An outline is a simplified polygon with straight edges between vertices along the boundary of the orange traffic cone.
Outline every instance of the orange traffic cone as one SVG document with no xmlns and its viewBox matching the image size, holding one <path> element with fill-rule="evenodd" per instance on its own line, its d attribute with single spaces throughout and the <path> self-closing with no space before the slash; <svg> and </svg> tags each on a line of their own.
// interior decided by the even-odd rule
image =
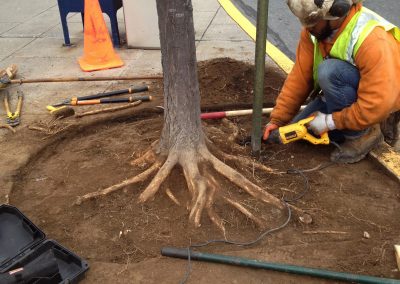
<svg viewBox="0 0 400 284">
<path fill-rule="evenodd" d="M 120 58 L 114 51 L 113 47 L 103 16 L 98 0 L 85 0 L 84 14 L 84 55 L 78 60 L 81 68 L 84 71 L 92 71 L 119 67 L 124 65 L 123 61 Z"/>
</svg>

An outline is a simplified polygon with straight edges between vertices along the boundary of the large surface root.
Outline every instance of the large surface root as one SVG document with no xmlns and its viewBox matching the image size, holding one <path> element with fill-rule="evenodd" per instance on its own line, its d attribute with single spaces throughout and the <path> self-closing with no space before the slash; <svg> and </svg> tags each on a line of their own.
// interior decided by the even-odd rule
<svg viewBox="0 0 400 284">
<path fill-rule="evenodd" d="M 208 143 L 208 147 L 210 148 L 212 152 L 217 154 L 217 156 L 219 156 L 221 160 L 226 161 L 230 161 L 235 162 L 239 164 L 245 165 L 253 169 L 254 169 L 270 174 L 282 175 L 282 173 L 277 170 L 270 167 L 264 165 L 254 159 L 249 158 L 244 156 L 240 156 L 232 155 L 225 153 L 221 151 L 211 143 Z"/>
<path fill-rule="evenodd" d="M 212 222 L 221 230 L 224 236 L 226 231 L 223 220 L 215 210 L 214 205 L 217 198 L 236 209 L 262 229 L 266 227 L 266 221 L 256 216 L 240 202 L 233 199 L 228 190 L 220 186 L 215 177 L 216 172 L 246 192 L 253 197 L 265 203 L 270 204 L 283 210 L 285 206 L 282 201 L 249 180 L 244 176 L 218 159 L 203 145 L 197 150 L 184 151 L 170 150 L 168 157 L 164 158 L 157 157 L 154 151 L 154 143 L 143 156 L 132 162 L 133 165 L 140 166 L 154 160 L 154 162 L 147 170 L 136 176 L 113 186 L 78 197 L 76 203 L 78 205 L 87 200 L 104 196 L 135 183 L 142 182 L 146 180 L 158 170 L 158 171 L 145 190 L 139 195 L 138 202 L 143 203 L 154 198 L 163 183 L 177 164 L 181 166 L 188 186 L 188 190 L 191 196 L 191 200 L 187 207 L 189 211 L 189 221 L 196 227 L 201 226 L 201 220 L 204 209 Z M 166 194 L 173 202 L 179 206 L 181 204 L 171 192 L 168 188 Z M 302 211 L 295 207 L 291 207 L 297 211 Z M 225 157 L 232 158 L 231 156 L 224 154 Z"/>
<path fill-rule="evenodd" d="M 76 204 L 79 205 L 84 201 L 102 196 L 104 196 L 123 188 L 136 183 L 145 181 L 151 175 L 159 168 L 162 163 L 161 161 L 157 161 L 148 169 L 142 173 L 136 176 L 126 180 L 118 184 L 116 184 L 107 188 L 86 194 L 87 195 L 79 196 L 77 199 Z"/>
</svg>

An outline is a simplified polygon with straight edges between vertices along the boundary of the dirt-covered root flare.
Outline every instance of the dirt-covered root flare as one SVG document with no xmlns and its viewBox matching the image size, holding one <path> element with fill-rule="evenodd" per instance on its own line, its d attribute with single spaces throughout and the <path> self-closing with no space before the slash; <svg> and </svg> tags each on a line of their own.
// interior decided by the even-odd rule
<svg viewBox="0 0 400 284">
<path fill-rule="evenodd" d="M 136 159 L 132 160 L 130 164 L 133 166 L 141 166 L 149 164 L 153 164 L 156 160 L 157 158 L 155 152 L 156 146 L 159 141 L 158 139 L 151 144 L 149 148 L 144 154 L 140 156 Z"/>
<path fill-rule="evenodd" d="M 178 155 L 174 153 L 170 153 L 164 164 L 161 167 L 156 175 L 152 180 L 145 190 L 143 191 L 139 197 L 139 202 L 143 203 L 148 200 L 153 198 L 159 189 L 161 185 L 165 180 L 171 172 L 175 165 L 177 164 L 178 160 Z"/>
<path fill-rule="evenodd" d="M 201 226 L 201 219 L 204 211 L 206 211 L 209 218 L 225 235 L 225 228 L 223 220 L 216 211 L 214 205 L 217 198 L 233 207 L 255 223 L 262 229 L 267 225 L 265 220 L 256 216 L 240 202 L 233 199 L 227 190 L 219 186 L 215 177 L 216 173 L 224 177 L 256 199 L 282 209 L 286 208 L 281 200 L 272 195 L 249 180 L 241 174 L 218 159 L 208 150 L 206 146 L 201 146 L 195 150 L 179 151 L 171 149 L 167 157 L 157 157 L 155 153 L 146 152 L 145 156 L 138 159 L 132 163 L 139 166 L 144 162 L 146 164 L 155 157 L 155 161 L 149 168 L 138 175 L 132 178 L 107 188 L 78 197 L 76 204 L 80 204 L 84 201 L 107 195 L 129 185 L 147 180 L 154 175 L 153 179 L 139 197 L 137 202 L 142 203 L 153 199 L 163 183 L 177 164 L 181 166 L 188 186 L 188 190 L 191 197 L 190 201 L 188 205 L 190 223 L 197 227 Z M 173 202 L 179 206 L 181 204 L 168 188 L 165 193 Z"/>
</svg>

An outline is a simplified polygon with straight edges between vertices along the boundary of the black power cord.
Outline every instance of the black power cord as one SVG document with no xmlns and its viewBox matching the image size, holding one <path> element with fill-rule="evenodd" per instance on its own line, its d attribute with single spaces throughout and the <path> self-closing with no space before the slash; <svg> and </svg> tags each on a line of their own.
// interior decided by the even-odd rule
<svg viewBox="0 0 400 284">
<path fill-rule="evenodd" d="M 306 170 L 292 169 L 287 170 L 286 174 L 296 174 L 301 176 L 303 180 L 304 184 L 304 190 L 300 193 L 291 199 L 283 198 L 282 201 L 286 208 L 288 213 L 287 214 L 288 216 L 286 220 L 283 224 L 279 226 L 265 231 L 258 236 L 255 240 L 247 242 L 243 242 L 228 240 L 209 240 L 203 243 L 195 244 L 190 245 L 187 249 L 188 251 L 188 262 L 187 269 L 185 275 L 183 279 L 180 283 L 182 284 L 186 283 L 190 276 L 191 270 L 191 249 L 194 248 L 204 247 L 214 243 L 218 243 L 239 246 L 250 246 L 255 244 L 259 242 L 263 239 L 268 235 L 272 233 L 280 230 L 287 226 L 290 221 L 292 217 L 292 212 L 290 208 L 290 203 L 295 202 L 303 197 L 309 191 L 310 187 L 309 181 L 308 177 L 303 173 L 307 172 L 311 172 L 324 169 L 336 163 L 331 162 L 320 166 L 316 168 Z M 335 143 L 337 147 L 341 147 Z"/>
</svg>

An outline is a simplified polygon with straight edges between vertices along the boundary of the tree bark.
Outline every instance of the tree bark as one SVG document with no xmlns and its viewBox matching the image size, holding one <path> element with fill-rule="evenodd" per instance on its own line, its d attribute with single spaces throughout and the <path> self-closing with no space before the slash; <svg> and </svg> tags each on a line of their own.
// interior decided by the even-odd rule
<svg viewBox="0 0 400 284">
<path fill-rule="evenodd" d="M 171 149 L 177 149 L 182 150 L 189 149 L 196 150 L 198 146 L 205 144 L 203 131 L 201 127 L 200 112 L 200 96 L 197 71 L 197 64 L 195 44 L 195 35 L 193 21 L 193 8 L 190 0 L 157 0 L 157 6 L 159 25 L 162 59 L 162 63 L 164 78 L 164 125 L 160 141 L 160 154 L 167 155 Z"/>
</svg>

